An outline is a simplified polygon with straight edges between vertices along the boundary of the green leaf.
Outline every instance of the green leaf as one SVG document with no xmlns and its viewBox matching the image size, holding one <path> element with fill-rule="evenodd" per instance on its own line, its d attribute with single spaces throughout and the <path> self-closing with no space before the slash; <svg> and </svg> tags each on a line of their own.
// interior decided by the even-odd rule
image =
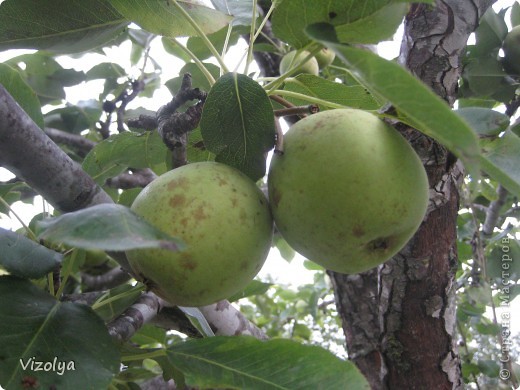
<svg viewBox="0 0 520 390">
<path fill-rule="evenodd" d="M 365 44 L 376 44 L 383 40 L 387 40 L 391 38 L 401 23 L 409 8 L 407 4 L 398 2 L 396 3 L 389 3 L 371 14 L 360 18 L 350 23 L 337 26 L 336 30 L 339 42 Z M 359 1 L 357 4 L 361 4 Z"/>
<path fill-rule="evenodd" d="M 356 78 L 377 96 L 383 97 L 396 107 L 416 129 L 433 138 L 445 146 L 464 162 L 466 168 L 478 176 L 479 160 L 478 162 L 479 148 L 477 136 L 463 119 L 452 111 L 450 107 L 427 87 L 398 64 L 384 59 L 375 54 L 365 50 L 339 44 L 334 40 L 334 33 L 329 26 L 321 25 L 307 28 L 309 35 L 336 52 L 337 56 L 349 66 Z"/>
<path fill-rule="evenodd" d="M 198 88 L 205 91 L 209 91 L 211 89 L 211 85 L 198 66 L 194 63 L 186 63 L 179 71 L 179 77 L 172 78 L 165 83 L 165 84 L 173 96 L 179 92 L 184 74 L 186 73 L 190 73 L 192 77 L 192 84 L 194 88 Z M 220 75 L 220 68 L 214 64 L 202 62 L 205 67 L 215 79 L 218 79 Z"/>
<path fill-rule="evenodd" d="M 199 126 L 195 130 L 191 131 L 188 135 L 187 153 L 188 161 L 191 163 L 196 162 L 211 161 L 215 161 L 215 155 L 208 150 L 205 145 L 202 136 L 201 131 Z"/>
<path fill-rule="evenodd" d="M 174 345 L 167 350 L 168 357 L 172 364 L 185 374 L 187 384 L 194 386 L 216 388 L 281 389 L 295 390 L 336 389 L 356 390 L 361 389 L 369 389 L 368 383 L 352 362 L 341 360 L 325 349 L 315 346 L 305 346 L 290 340 L 280 339 L 261 341 L 251 337 L 218 337 L 192 340 Z"/>
<path fill-rule="evenodd" d="M 514 283 L 512 283 L 520 278 L 520 262 L 515 260 L 516 259 L 520 258 L 520 244 L 517 240 L 509 239 L 505 244 L 502 240 L 496 243 L 486 258 L 487 266 L 487 276 L 492 279 L 497 280 L 502 289 L 511 287 Z"/>
<path fill-rule="evenodd" d="M 257 280 L 253 280 L 241 291 L 228 298 L 228 302 L 234 302 L 246 297 L 265 294 L 272 285 L 271 283 L 267 283 Z"/>
<path fill-rule="evenodd" d="M 25 80 L 38 96 L 41 104 L 44 105 L 51 102 L 60 101 L 66 97 L 64 87 L 75 85 L 81 82 L 85 79 L 85 73 L 69 69 L 65 69 L 53 58 L 50 55 L 43 52 L 37 52 L 33 54 L 25 54 L 10 59 L 4 63 L 18 70 Z"/>
<path fill-rule="evenodd" d="M 510 120 L 508 116 L 495 110 L 477 107 L 466 107 L 464 108 L 460 108 L 454 111 L 458 114 L 466 121 L 477 134 L 482 137 L 497 136 L 509 126 Z"/>
<path fill-rule="evenodd" d="M 56 270 L 63 258 L 61 254 L 51 250 L 21 235 L 11 231 L 0 228 L 0 266 L 13 275 L 26 278 L 36 279 L 44 276 L 48 273 Z"/>
<path fill-rule="evenodd" d="M 292 0 L 290 1 L 282 1 L 275 9 L 272 19 L 273 31 L 275 35 L 295 48 L 301 48 L 311 41 L 305 31 L 307 26 L 317 23 L 328 23 L 335 27 L 340 42 L 357 43 L 376 43 L 392 36 L 401 22 L 408 6 L 399 1 L 385 0 L 359 1 L 355 0 L 334 0 L 325 2 L 300 0 Z"/>
<path fill-rule="evenodd" d="M 514 133 L 508 131 L 501 137 L 490 139 L 485 139 L 481 140 L 482 154 L 480 158 L 483 170 L 494 179 L 502 184 L 511 192 L 517 196 L 520 196 L 520 170 L 517 168 L 520 167 L 520 138 Z"/>
<path fill-rule="evenodd" d="M 118 350 L 113 343 L 102 320 L 86 305 L 60 302 L 28 281 L 9 276 L 2 276 L 0 280 L 0 344 L 2 348 L 0 352 L 0 384 L 7 389 L 19 389 L 22 381 L 31 379 L 37 382 L 40 388 L 75 389 L 85 388 L 85 383 L 91 388 L 101 389 L 107 388 L 114 374 L 119 371 L 120 362 Z M 40 361 L 47 365 L 47 370 L 35 370 L 38 366 L 32 366 L 30 361 Z"/>
<path fill-rule="evenodd" d="M 167 343 L 166 330 L 153 325 L 148 324 L 144 324 L 134 335 L 131 339 L 132 342 L 141 346 L 142 347 L 148 346 L 152 348 L 157 348 L 157 344 L 164 345 Z"/>
<path fill-rule="evenodd" d="M 182 8 L 201 29 L 204 34 L 210 34 L 219 30 L 227 25 L 232 19 L 232 17 L 215 10 L 207 7 L 197 2 L 189 0 L 110 0 L 110 2 L 120 13 L 146 30 L 155 34 L 169 37 L 186 36 L 194 36 L 199 35 L 175 4 Z"/>
<path fill-rule="evenodd" d="M 471 46 L 468 48 L 472 56 L 489 56 L 490 52 L 496 57 L 504 39 L 507 34 L 507 26 L 503 17 L 500 16 L 490 7 L 479 20 L 479 25 L 475 32 L 475 38 L 476 42 L 475 46 Z"/>
<path fill-rule="evenodd" d="M 4 199 L 4 200 L 8 205 L 12 205 L 15 202 L 20 200 L 22 191 L 26 190 L 30 190 L 30 187 L 23 182 L 16 182 L 14 183 L 10 183 L 0 184 L 0 197 Z M 0 202 L 0 213 L 6 214 L 8 217 L 10 209 L 7 206 Z"/>
<path fill-rule="evenodd" d="M 43 117 L 41 111 L 41 106 L 36 94 L 21 76 L 20 72 L 5 64 L 0 64 L 0 83 L 10 94 L 38 126 L 43 129 Z"/>
<path fill-rule="evenodd" d="M 220 54 L 223 52 L 224 45 L 226 44 L 226 39 L 228 39 L 227 43 L 227 49 L 229 50 L 230 47 L 236 45 L 240 36 L 240 35 L 237 29 L 234 29 L 230 37 L 228 38 L 228 28 L 224 27 L 218 31 L 207 36 L 207 37 Z M 213 55 L 202 39 L 202 38 L 195 36 L 188 38 L 187 47 L 198 59 L 203 60 L 212 57 Z"/>
<path fill-rule="evenodd" d="M 507 75 L 504 71 L 501 63 L 494 57 L 485 57 L 473 59 L 466 65 L 462 74 L 465 83 L 467 83 L 472 95 L 481 98 L 499 97 L 503 94 L 508 95 L 513 98 L 515 89 L 514 85 L 510 84 L 507 80 Z M 465 95 L 471 95 L 465 91 Z"/>
<path fill-rule="evenodd" d="M 124 284 L 109 290 L 101 297 L 97 300 L 93 306 L 93 309 L 97 315 L 101 317 L 106 322 L 107 322 L 115 318 L 122 313 L 140 297 L 143 290 L 142 285 L 139 287 L 132 286 L 128 284 Z"/>
<path fill-rule="evenodd" d="M 364 86 L 358 85 L 349 86 L 322 78 L 314 75 L 305 74 L 301 74 L 296 77 L 287 79 L 285 82 L 284 90 L 291 91 L 315 98 L 321 99 L 336 105 L 338 104 L 347 107 L 369 110 L 376 110 L 381 107 Z M 287 96 L 286 99 L 296 105 L 303 105 L 310 103 L 302 99 Z M 325 104 L 321 104 L 320 111 L 328 108 Z"/>
<path fill-rule="evenodd" d="M 274 126 L 274 116 L 271 103 L 266 93 L 260 85 L 245 75 L 234 73 L 228 73 L 217 80 L 210 91 L 205 103 L 200 123 L 200 127 L 206 148 L 217 155 L 216 160 L 239 169 L 255 181 L 259 179 L 265 175 L 266 164 L 264 154 L 274 146 L 275 131 Z"/>
<path fill-rule="evenodd" d="M 211 2 L 215 8 L 223 13 L 233 16 L 232 26 L 249 26 L 251 25 L 253 9 L 254 5 L 253 0 L 211 0 Z"/>
<path fill-rule="evenodd" d="M 128 22 L 106 0 L 50 0 L 44 1 L 22 0 L 6 0 L 0 6 L 0 50 L 20 48 L 44 50 L 62 54 L 82 52 L 102 45 L 116 38 L 124 29 Z"/>
<path fill-rule="evenodd" d="M 485 313 L 486 307 L 485 309 L 485 305 L 481 304 L 472 304 L 468 302 L 464 302 L 460 304 L 459 305 L 457 309 L 457 315 L 460 320 L 461 316 L 478 317 Z"/>
<path fill-rule="evenodd" d="M 510 15 L 512 27 L 516 27 L 516 26 L 520 25 L 520 4 L 517 2 L 515 2 L 512 7 L 511 10 L 511 17 Z"/>
<path fill-rule="evenodd" d="M 182 49 L 181 48 L 178 43 L 174 42 L 171 38 L 163 37 L 162 36 L 161 41 L 164 49 L 167 53 L 172 55 L 184 61 L 185 62 L 189 62 L 191 61 L 191 57 Z"/>
<path fill-rule="evenodd" d="M 192 324 L 200 333 L 206 337 L 211 337 L 215 336 L 213 330 L 207 321 L 205 317 L 202 312 L 198 308 L 194 307 L 187 307 L 177 306 L 187 317 Z"/>
<path fill-rule="evenodd" d="M 90 70 L 86 72 L 86 81 L 89 81 L 99 79 L 116 79 L 120 77 L 125 77 L 126 73 L 124 69 L 119 65 L 115 63 L 108 63 L 100 63 L 93 66 Z"/>
<path fill-rule="evenodd" d="M 308 260 L 304 260 L 303 266 L 305 267 L 303 268 L 313 271 L 324 271 L 325 269 L 321 266 L 317 264 L 312 261 Z"/>
<path fill-rule="evenodd" d="M 129 208 L 115 204 L 101 204 L 53 218 L 49 218 L 38 222 L 37 225 L 40 230 L 39 238 L 54 243 L 61 243 L 84 249 L 99 249 L 109 251 L 122 251 L 141 248 L 161 248 L 175 251 L 184 249 L 184 245 L 181 240 L 172 237 L 160 231 L 136 215 Z"/>
<path fill-rule="evenodd" d="M 289 262 L 291 262 L 293 259 L 296 253 L 294 249 L 288 244 L 281 234 L 276 234 L 273 238 L 273 243 L 276 247 L 280 253 L 280 256 L 285 260 Z"/>
<path fill-rule="evenodd" d="M 103 184 L 108 178 L 113 177 L 121 173 L 129 167 L 137 169 L 144 168 L 153 168 L 158 165 L 165 162 L 167 149 L 157 132 L 153 131 L 148 131 L 143 133 L 127 132 L 114 135 L 96 145 L 85 158 L 82 165 L 84 170 L 99 184 Z"/>
<path fill-rule="evenodd" d="M 68 105 L 65 107 L 56 109 L 49 112 L 45 115 L 45 126 L 76 134 L 78 134 L 82 131 L 89 128 L 100 119 L 102 112 L 100 101 L 91 99 L 92 100 L 80 101 L 75 105 Z"/>
<path fill-rule="evenodd" d="M 499 373 L 500 367 L 499 363 L 493 360 L 478 360 L 478 366 L 482 373 L 487 376 L 491 378 L 495 378 L 498 377 Z"/>
</svg>

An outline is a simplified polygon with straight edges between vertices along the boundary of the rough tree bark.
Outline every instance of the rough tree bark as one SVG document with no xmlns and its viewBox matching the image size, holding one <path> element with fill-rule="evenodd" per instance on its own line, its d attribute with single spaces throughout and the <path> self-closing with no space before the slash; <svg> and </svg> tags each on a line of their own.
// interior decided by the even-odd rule
<svg viewBox="0 0 520 390">
<path fill-rule="evenodd" d="M 430 187 L 430 202 L 427 214 L 418 232 L 401 252 L 378 269 L 357 275 L 345 275 L 329 272 L 334 287 L 338 309 L 342 319 L 349 355 L 368 379 L 373 389 L 461 389 L 462 385 L 459 359 L 455 341 L 455 299 L 454 280 L 457 267 L 456 224 L 458 209 L 458 187 L 463 174 L 460 166 L 446 149 L 413 129 L 399 128 L 410 141 L 422 159 L 428 174 Z M 437 0 L 434 7 L 424 4 L 413 4 L 405 20 L 405 30 L 398 61 L 450 104 L 454 103 L 461 69 L 460 62 L 468 38 L 478 25 L 478 20 L 494 1 L 490 0 Z"/>
</svg>

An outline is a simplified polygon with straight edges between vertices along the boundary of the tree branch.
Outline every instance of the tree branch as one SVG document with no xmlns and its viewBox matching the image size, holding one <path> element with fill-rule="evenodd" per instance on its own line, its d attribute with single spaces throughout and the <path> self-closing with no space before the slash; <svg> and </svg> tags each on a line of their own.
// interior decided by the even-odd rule
<svg viewBox="0 0 520 390">
<path fill-rule="evenodd" d="M 84 291 L 96 291 L 108 289 L 115 287 L 121 284 L 126 282 L 132 278 L 130 274 L 122 269 L 118 267 L 112 269 L 104 274 L 98 275 L 91 275 L 84 273 L 81 276 L 81 280 L 85 287 Z"/>
<path fill-rule="evenodd" d="M 109 334 L 116 340 L 120 342 L 124 342 L 128 340 L 146 323 L 150 321 L 155 317 L 162 307 L 161 302 L 162 302 L 155 294 L 149 293 L 143 293 L 137 301 L 125 310 L 126 311 L 107 325 Z"/>
<path fill-rule="evenodd" d="M 83 158 L 96 144 L 96 143 L 80 135 L 73 134 L 56 129 L 52 128 L 45 128 L 44 131 L 55 143 L 59 144 L 63 144 L 71 147 L 77 150 L 79 155 Z"/>
<path fill-rule="evenodd" d="M 55 208 L 64 212 L 74 211 L 97 204 L 113 202 L 111 198 L 86 173 L 42 131 L 22 109 L 1 84 L 0 87 L 0 165 L 6 168 L 18 177 L 24 180 L 39 193 Z"/>
<path fill-rule="evenodd" d="M 492 202 L 487 209 L 486 216 L 484 223 L 482 227 L 482 234 L 486 237 L 490 237 L 492 234 L 500 216 L 500 210 L 504 205 L 507 198 L 508 192 L 502 185 L 498 185 L 497 192 L 498 198 Z"/>
<path fill-rule="evenodd" d="M 262 340 L 267 338 L 266 334 L 255 325 L 248 320 L 243 314 L 227 301 L 224 300 L 217 303 L 199 308 L 214 331 L 216 335 L 224 335 L 228 336 L 239 335 L 250 335 Z"/>
</svg>

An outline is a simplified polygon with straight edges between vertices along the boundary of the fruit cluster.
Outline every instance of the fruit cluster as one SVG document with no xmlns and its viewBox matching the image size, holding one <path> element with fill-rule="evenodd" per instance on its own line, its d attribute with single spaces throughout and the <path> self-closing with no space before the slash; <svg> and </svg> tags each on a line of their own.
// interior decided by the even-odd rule
<svg viewBox="0 0 520 390">
<path fill-rule="evenodd" d="M 302 50 L 298 51 L 294 50 L 289 52 L 282 57 L 279 68 L 281 75 L 298 67 L 297 73 L 303 73 L 315 75 L 318 75 L 320 70 L 330 65 L 333 61 L 335 57 L 335 53 L 331 50 L 327 48 L 323 48 L 313 56 L 308 51 Z"/>
<path fill-rule="evenodd" d="M 128 251 L 127 256 L 136 276 L 144 281 L 154 292 L 175 304 L 186 306 L 202 306 L 228 297 L 244 288 L 260 270 L 270 249 L 273 223 L 292 247 L 303 255 L 330 270 L 345 273 L 358 273 L 379 265 L 397 253 L 416 232 L 424 217 L 428 201 L 428 181 L 422 163 L 412 148 L 398 132 L 375 116 L 364 111 L 351 109 L 338 109 L 318 113 L 295 123 L 284 136 L 284 153 L 273 156 L 268 176 L 269 203 L 256 184 L 240 172 L 217 162 L 193 163 L 171 171 L 159 177 L 142 191 L 132 205 L 133 211 L 163 231 L 185 241 L 187 249 L 178 253 L 163 249 L 145 249 Z"/>
</svg>

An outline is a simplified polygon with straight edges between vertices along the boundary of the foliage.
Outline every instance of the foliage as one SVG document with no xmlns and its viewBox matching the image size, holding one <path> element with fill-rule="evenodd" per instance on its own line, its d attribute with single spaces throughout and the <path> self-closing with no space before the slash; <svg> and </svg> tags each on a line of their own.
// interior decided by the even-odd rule
<svg viewBox="0 0 520 390">
<path fill-rule="evenodd" d="M 508 30 L 505 11 L 486 13 L 465 56 L 456 111 L 398 65 L 371 52 L 347 44 L 377 43 L 392 37 L 411 1 L 376 0 L 368 2 L 333 0 L 324 8 L 316 2 L 268 0 L 265 15 L 257 12 L 255 0 L 211 0 L 212 8 L 197 1 L 50 0 L 45 2 L 6 0 L 0 4 L 0 50 L 5 50 L 4 63 L 0 64 L 0 82 L 38 126 L 45 130 L 112 198 L 117 205 L 102 205 L 67 214 L 39 214 L 15 233 L 0 230 L 0 267 L 6 275 L 0 276 L 0 385 L 10 389 L 39 385 L 62 388 L 135 388 L 159 376 L 188 386 L 268 389 L 366 389 L 368 384 L 351 362 L 343 360 L 341 326 L 328 276 L 323 269 L 314 269 L 314 283 L 295 288 L 257 280 L 231 300 L 273 340 L 259 341 L 246 336 L 216 337 L 199 308 L 180 308 L 181 332 L 173 332 L 147 323 L 126 342 L 116 343 L 107 331 L 127 308 L 142 296 L 143 286 L 127 279 L 98 291 L 88 282 L 99 276 L 114 274 L 123 263 L 115 252 L 138 247 L 182 248 L 182 242 L 155 230 L 131 214 L 127 207 L 147 182 L 175 166 L 177 151 L 162 143 L 160 106 L 169 102 L 154 102 L 153 111 L 145 110 L 141 102 L 166 88 L 177 95 L 185 83 L 184 74 L 191 73 L 191 85 L 208 93 L 200 124 L 191 129 L 184 144 L 188 162 L 218 160 L 237 167 L 261 184 L 266 170 L 266 153 L 275 147 L 278 116 L 288 109 L 305 114 L 313 104 L 324 110 L 347 107 L 368 110 L 390 120 L 408 124 L 444 145 L 466 165 L 458 226 L 457 319 L 465 381 L 479 387 L 507 386 L 502 375 L 518 357 L 512 352 L 520 342 L 511 336 L 511 303 L 518 293 L 520 248 L 519 244 L 520 148 L 518 116 L 520 78 L 504 70 L 499 51 Z M 296 48 L 316 54 L 324 45 L 335 51 L 337 59 L 317 76 L 299 74 L 297 66 L 280 77 L 263 77 L 254 69 L 253 54 L 264 53 L 278 57 Z M 0 183 L 0 215 L 10 218 L 16 201 L 32 202 L 36 194 L 28 185 L 14 181 Z M 233 70 L 227 60 L 242 36 L 249 40 L 240 63 Z M 22 365 L 55 360 L 47 370 L 21 372 Z M 198 106 L 185 100 L 177 107 L 187 121 Z M 127 63 L 109 57 L 113 48 L 129 48 Z M 520 25 L 520 6 L 516 3 L 509 14 L 512 26 Z M 275 36 L 266 39 L 261 31 L 269 15 Z M 289 259 L 293 253 L 283 239 L 273 241 Z M 70 90 L 82 90 L 82 101 L 70 101 Z M 175 77 L 165 79 L 171 64 L 179 64 Z M 65 64 L 82 62 L 83 70 L 72 69 Z M 99 97 L 89 92 L 93 85 L 100 86 Z M 21 53 L 10 49 L 31 49 Z"/>
</svg>

